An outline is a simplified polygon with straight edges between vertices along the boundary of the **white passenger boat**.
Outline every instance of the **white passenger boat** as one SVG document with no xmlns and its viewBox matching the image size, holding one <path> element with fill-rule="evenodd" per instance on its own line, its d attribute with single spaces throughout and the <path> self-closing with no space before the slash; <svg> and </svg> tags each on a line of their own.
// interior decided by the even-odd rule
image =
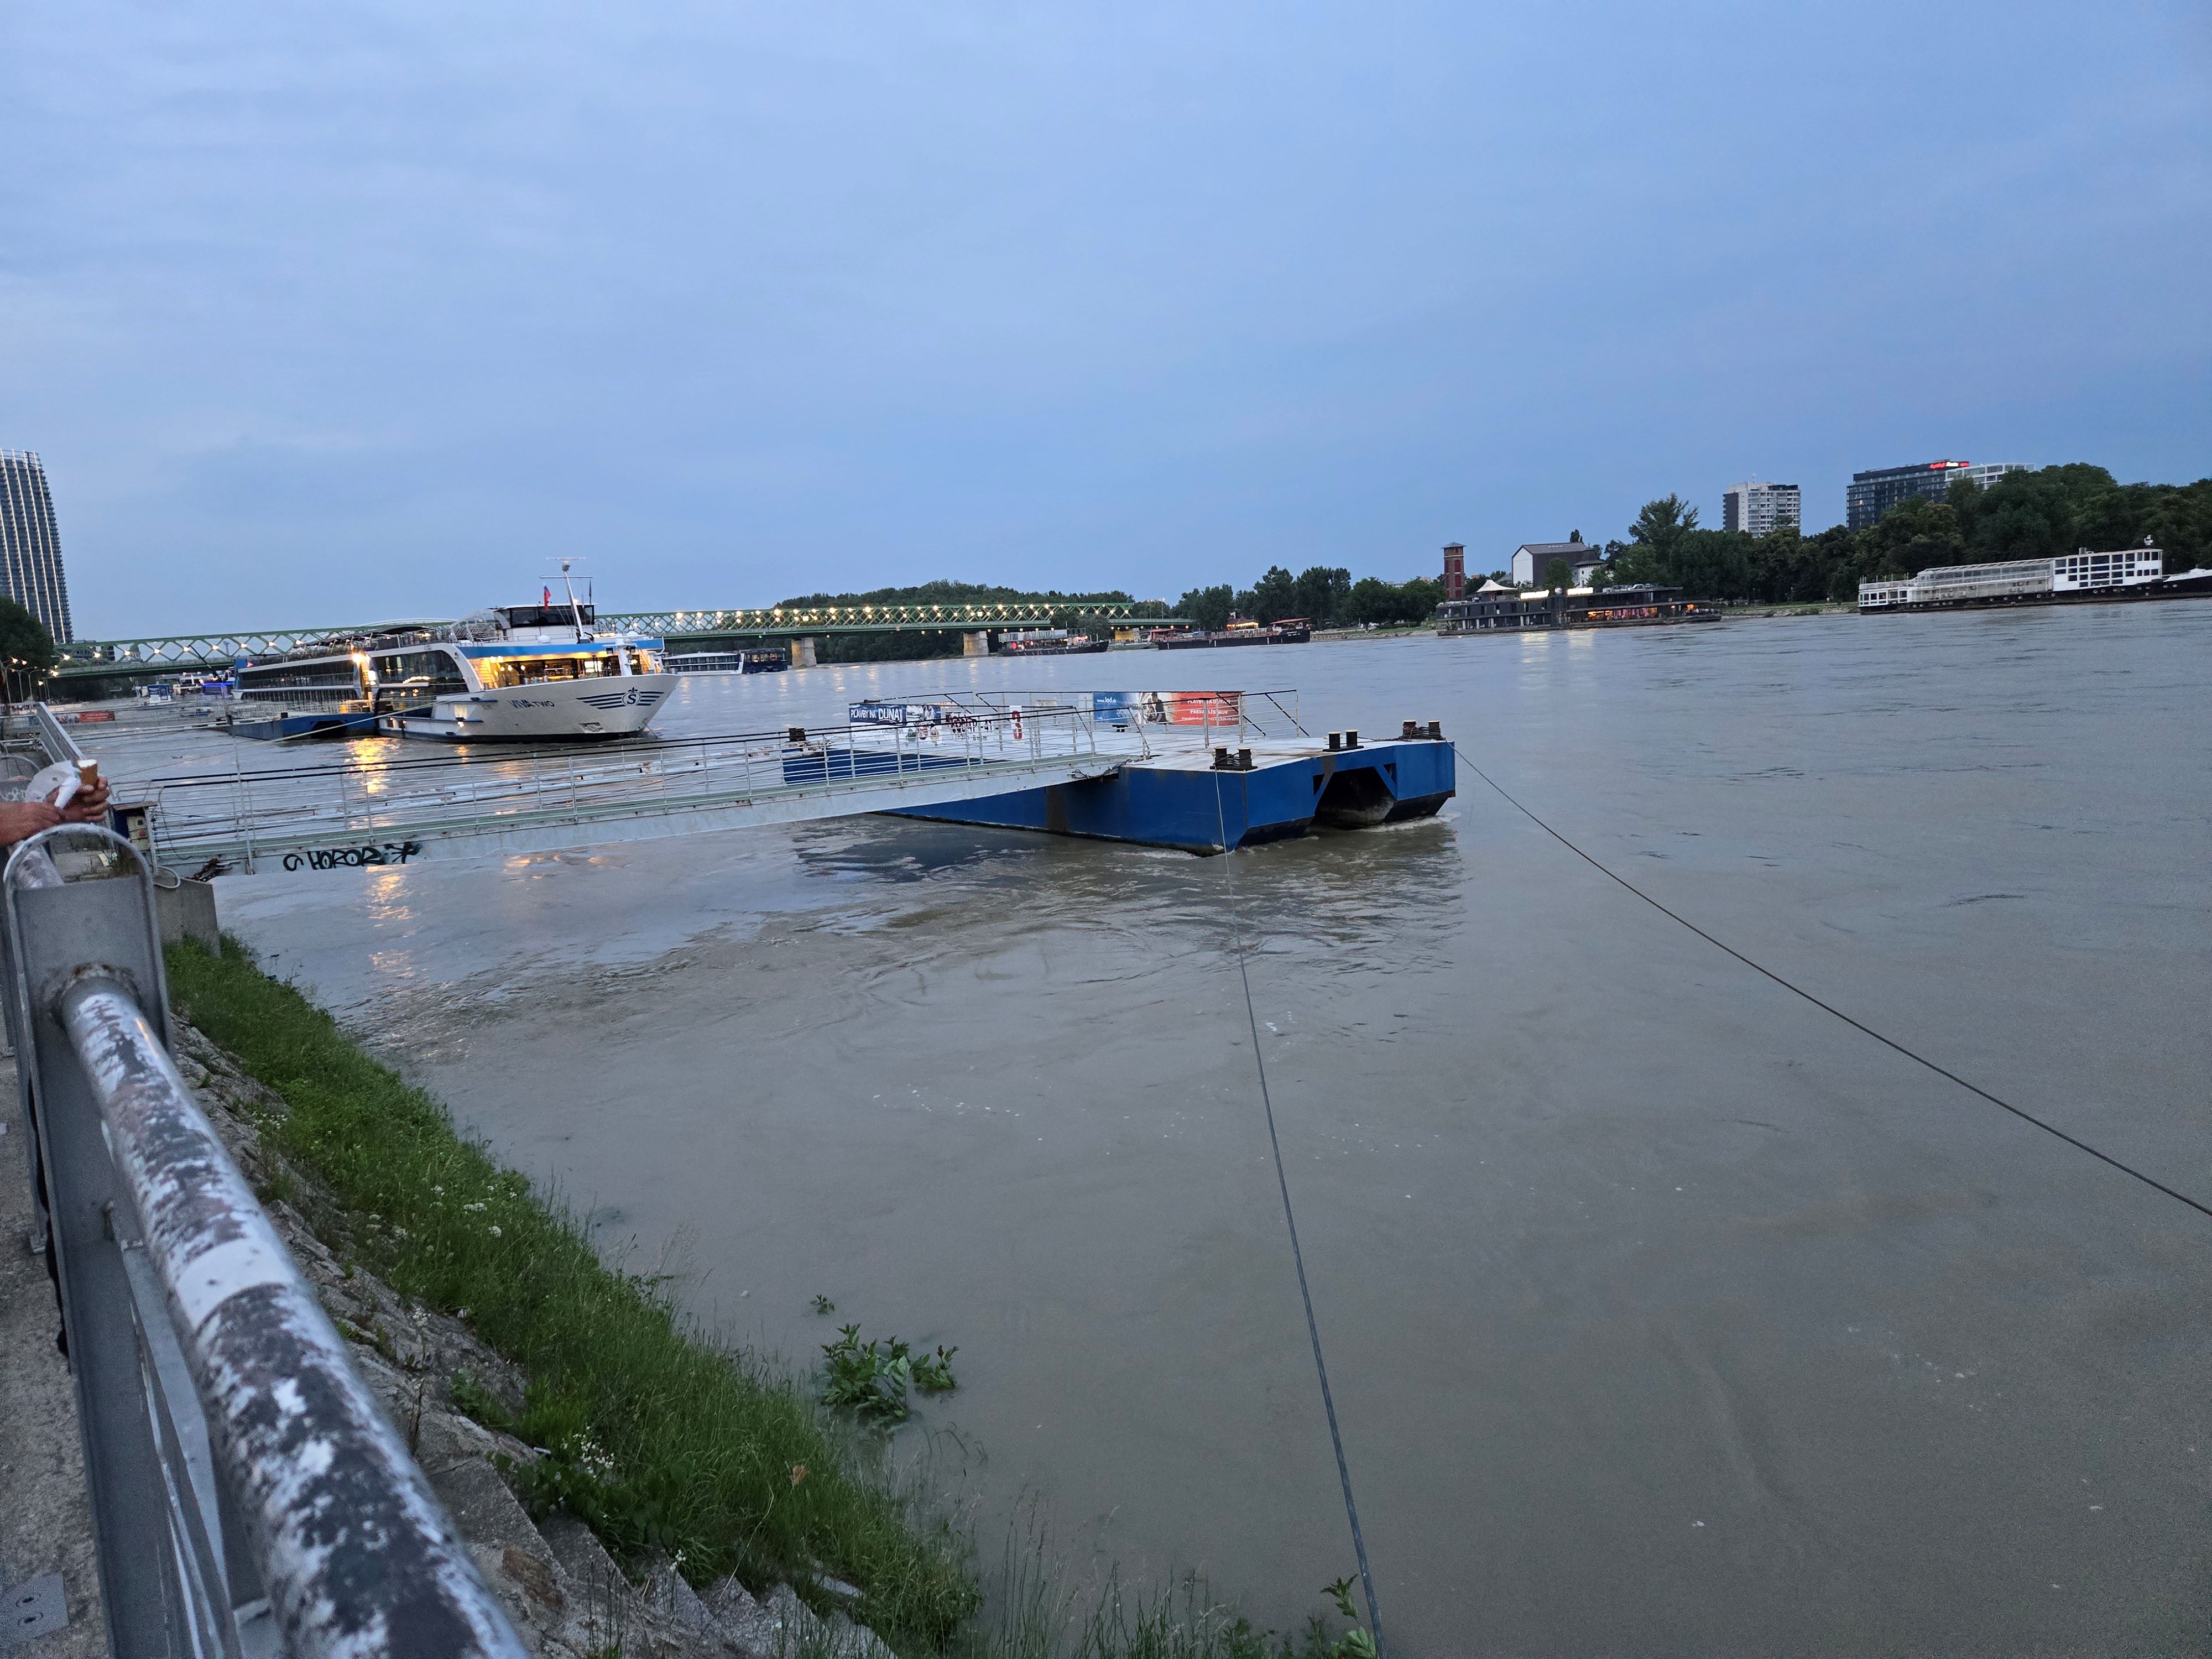
<svg viewBox="0 0 2212 1659">
<path fill-rule="evenodd" d="M 634 736 L 646 729 L 677 682 L 662 666 L 664 641 L 657 637 L 597 632 L 594 608 L 569 594 L 565 602 L 490 608 L 441 628 L 394 627 L 271 659 L 240 661 L 237 672 L 239 714 L 234 729 L 245 735 L 281 737 L 377 733 L 453 741 L 543 741 Z"/>
<path fill-rule="evenodd" d="M 473 614 L 452 626 L 445 640 L 366 653 L 367 666 L 380 732 L 391 735 L 470 741 L 531 740 L 630 736 L 644 731 L 676 684 L 676 676 L 661 671 L 662 639 L 595 631 L 592 607 L 571 601 L 566 605 L 499 607 Z"/>
</svg>

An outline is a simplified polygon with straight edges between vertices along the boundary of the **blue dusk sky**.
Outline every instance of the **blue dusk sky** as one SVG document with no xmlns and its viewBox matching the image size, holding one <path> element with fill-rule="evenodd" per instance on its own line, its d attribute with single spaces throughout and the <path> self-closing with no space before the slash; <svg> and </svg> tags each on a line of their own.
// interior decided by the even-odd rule
<svg viewBox="0 0 2212 1659">
<path fill-rule="evenodd" d="M 1528 4 L 654 5 L 28 2 L 0 21 L 1 446 L 40 452 L 54 491 L 81 635 L 443 615 L 532 594 L 559 555 L 580 557 L 609 609 L 741 605 L 939 577 L 1158 596 L 1318 562 L 1393 578 L 1435 571 L 1448 539 L 1487 570 L 1522 540 L 1619 535 L 1644 499 L 1678 490 L 1717 523 L 1722 489 L 1747 476 L 1802 484 L 1808 529 L 1837 521 L 1851 470 L 1932 459 L 2102 463 L 2124 478 L 2179 481 L 2212 472 L 2212 10 L 2176 3 Z"/>
</svg>

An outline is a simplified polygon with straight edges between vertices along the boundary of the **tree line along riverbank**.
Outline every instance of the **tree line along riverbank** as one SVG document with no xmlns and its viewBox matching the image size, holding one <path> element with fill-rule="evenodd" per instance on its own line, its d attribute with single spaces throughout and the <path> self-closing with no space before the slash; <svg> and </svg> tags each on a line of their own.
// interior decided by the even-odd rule
<svg viewBox="0 0 2212 1659">
<path fill-rule="evenodd" d="M 1010 1540 L 988 1594 L 975 1543 L 932 1494 L 901 1482 L 887 1432 L 824 1405 L 808 1378 L 718 1339 L 680 1314 L 662 1280 L 604 1261 L 577 1218 L 458 1133 L 442 1104 L 367 1054 L 295 988 L 267 976 L 236 939 L 216 954 L 191 941 L 169 948 L 167 969 L 179 1022 L 179 1063 L 448 1508 L 532 1650 L 568 1659 L 611 1659 L 621 1653 L 951 1656 L 963 1659 L 1109 1659 L 1139 1653 L 1187 1659 L 1349 1659 L 1372 1651 L 1364 1631 L 1317 1616 L 1295 1638 L 1261 1631 L 1190 1581 L 1159 1593 L 1058 1583 L 1041 1539 Z"/>
<path fill-rule="evenodd" d="M 1645 503 L 1623 538 L 1589 544 L 1600 561 L 1591 580 L 1598 586 L 1643 581 L 1683 588 L 1689 597 L 1751 605 L 1855 602 L 1860 580 L 1908 575 L 1937 566 L 2062 556 L 2082 547 L 2107 550 L 2151 542 L 2166 550 L 2169 572 L 2212 565 L 2212 477 L 2185 484 L 2120 483 L 2102 466 L 2075 463 L 2007 474 L 1986 489 L 1968 479 L 1952 483 L 1942 501 L 1913 499 L 1893 507 L 1878 523 L 1856 531 L 1839 526 L 1808 535 L 1791 525 L 1762 536 L 1702 526 L 1698 510 L 1674 494 Z M 1315 566 L 1297 574 L 1273 565 L 1248 589 L 1223 585 L 1190 590 L 1173 612 L 1218 629 L 1231 611 L 1266 623 L 1296 616 L 1322 628 L 1427 619 L 1443 596 L 1440 584 L 1421 577 L 1401 584 L 1353 579 L 1346 568 Z M 1536 579 L 1564 586 L 1571 574 L 1562 560 Z M 1502 568 L 1491 576 L 1514 586 Z"/>
</svg>

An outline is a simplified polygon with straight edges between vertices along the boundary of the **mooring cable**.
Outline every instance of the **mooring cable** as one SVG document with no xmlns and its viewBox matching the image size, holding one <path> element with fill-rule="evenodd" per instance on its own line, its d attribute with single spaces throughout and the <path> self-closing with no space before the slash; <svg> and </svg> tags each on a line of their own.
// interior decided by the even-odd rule
<svg viewBox="0 0 2212 1659">
<path fill-rule="evenodd" d="M 2020 1119 L 2210 1218 L 2212 1207 L 1980 1086 L 1847 1013 L 1725 943 L 1612 870 L 1563 835 L 1465 756 L 1453 741 L 1454 756 L 1519 812 L 1596 871 L 1699 938 L 1774 983 L 1897 1053 Z"/>
<path fill-rule="evenodd" d="M 1218 821 L 1235 957 L 1238 967 L 1265 1120 L 1323 1406 L 1336 1462 L 1358 1571 L 1368 1610 L 1370 1627 L 1378 1659 L 1387 1656 L 1378 1607 L 1304 1261 L 1261 1051 L 1233 872 L 1233 852 L 1227 837 L 1221 771 L 1215 770 Z"/>
</svg>

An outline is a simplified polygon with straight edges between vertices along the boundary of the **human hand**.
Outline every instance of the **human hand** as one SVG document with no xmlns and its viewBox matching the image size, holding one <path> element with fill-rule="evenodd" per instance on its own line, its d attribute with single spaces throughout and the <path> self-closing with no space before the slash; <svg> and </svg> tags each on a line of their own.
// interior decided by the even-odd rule
<svg viewBox="0 0 2212 1659">
<path fill-rule="evenodd" d="M 0 802 L 0 845 L 12 845 L 64 822 L 64 814 L 46 802 Z"/>
<path fill-rule="evenodd" d="M 80 788 L 65 807 L 60 809 L 59 820 L 77 823 L 103 823 L 110 793 L 109 781 L 102 777 L 96 779 L 90 787 Z"/>
</svg>

